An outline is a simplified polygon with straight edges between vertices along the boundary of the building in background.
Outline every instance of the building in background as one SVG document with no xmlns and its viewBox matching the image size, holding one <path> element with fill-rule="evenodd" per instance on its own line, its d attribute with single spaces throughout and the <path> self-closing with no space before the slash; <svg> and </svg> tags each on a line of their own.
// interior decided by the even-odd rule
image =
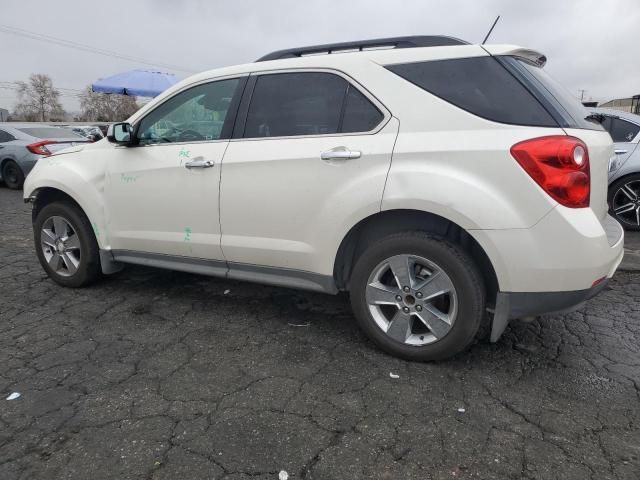
<svg viewBox="0 0 640 480">
<path fill-rule="evenodd" d="M 630 113 L 640 114 L 640 95 L 635 95 L 635 96 L 626 98 L 614 99 L 603 103 L 598 106 L 601 108 L 606 108 L 618 110 Z"/>
<path fill-rule="evenodd" d="M 4 122 L 8 121 L 9 111 L 6 109 L 0 108 L 0 122 Z"/>
</svg>

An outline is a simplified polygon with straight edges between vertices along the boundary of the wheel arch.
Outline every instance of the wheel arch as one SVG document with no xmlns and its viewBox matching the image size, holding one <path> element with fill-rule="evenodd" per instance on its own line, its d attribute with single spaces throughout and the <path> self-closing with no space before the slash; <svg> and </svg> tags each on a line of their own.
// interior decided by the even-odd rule
<svg viewBox="0 0 640 480">
<path fill-rule="evenodd" d="M 468 252 L 476 262 L 485 282 L 487 299 L 491 304 L 495 299 L 499 285 L 495 269 L 488 255 L 478 242 L 465 230 L 453 221 L 436 214 L 417 210 L 403 209 L 401 210 L 389 210 L 376 213 L 363 219 L 351 228 L 341 242 L 335 257 L 333 274 L 336 285 L 340 290 L 349 290 L 349 283 L 354 264 L 365 249 L 376 240 L 385 236 L 406 231 L 420 231 L 427 232 L 446 239 L 460 246 Z"/>
<path fill-rule="evenodd" d="M 55 187 L 40 187 L 32 192 L 30 199 L 33 205 L 32 212 L 32 221 L 36 221 L 35 220 L 41 210 L 47 205 L 56 201 L 68 201 L 76 206 L 88 217 L 86 211 L 74 197 L 68 193 Z"/>
<path fill-rule="evenodd" d="M 608 184 L 609 189 L 608 194 L 608 199 L 612 191 L 611 187 L 616 184 L 632 176 L 636 176 L 640 175 L 640 168 L 637 170 L 632 170 L 616 178 Z"/>
<path fill-rule="evenodd" d="M 92 199 L 90 202 L 82 201 L 79 195 L 77 195 L 63 187 L 61 188 L 56 185 L 43 185 L 35 188 L 25 197 L 25 201 L 29 200 L 33 203 L 32 216 L 32 221 L 35 221 L 35 219 L 44 206 L 55 201 L 67 201 L 73 204 L 87 217 L 93 228 L 95 237 L 101 249 L 105 248 L 105 242 L 107 241 L 102 214 L 102 204 Z"/>
<path fill-rule="evenodd" d="M 4 167 L 5 163 L 9 161 L 14 161 L 15 163 L 15 159 L 11 157 L 4 157 L 0 158 L 0 174 L 1 176 L 1 172 Z"/>
</svg>

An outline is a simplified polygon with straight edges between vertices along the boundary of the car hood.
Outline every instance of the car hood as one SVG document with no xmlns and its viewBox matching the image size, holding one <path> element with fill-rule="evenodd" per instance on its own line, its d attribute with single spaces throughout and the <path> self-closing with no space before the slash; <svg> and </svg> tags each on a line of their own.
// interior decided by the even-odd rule
<svg viewBox="0 0 640 480">
<path fill-rule="evenodd" d="M 86 151 L 90 151 L 109 147 L 109 143 L 107 139 L 103 138 L 104 139 L 94 142 L 86 141 L 85 143 L 81 142 L 69 147 L 61 149 L 55 152 L 47 158 L 66 154 Z"/>
<path fill-rule="evenodd" d="M 86 145 L 82 144 L 84 145 L 77 145 L 64 148 L 53 153 L 48 157 L 50 157 L 57 156 L 70 153 L 74 153 L 79 152 L 85 149 Z"/>
</svg>

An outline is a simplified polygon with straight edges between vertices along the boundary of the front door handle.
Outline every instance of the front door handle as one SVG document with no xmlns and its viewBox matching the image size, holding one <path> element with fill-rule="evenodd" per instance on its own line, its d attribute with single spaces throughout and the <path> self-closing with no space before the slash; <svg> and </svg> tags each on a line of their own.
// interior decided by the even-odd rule
<svg viewBox="0 0 640 480">
<path fill-rule="evenodd" d="M 620 155 L 628 153 L 628 151 L 626 150 L 615 150 L 615 154 L 618 155 Z"/>
<path fill-rule="evenodd" d="M 209 168 L 214 166 L 216 164 L 212 161 L 203 159 L 199 157 L 185 163 L 185 168 L 189 169 L 198 168 Z"/>
<path fill-rule="evenodd" d="M 356 159 L 361 157 L 361 152 L 349 150 L 345 147 L 337 147 L 330 150 L 321 153 L 321 159 L 325 160 L 344 159 L 342 160 L 351 159 Z"/>
</svg>

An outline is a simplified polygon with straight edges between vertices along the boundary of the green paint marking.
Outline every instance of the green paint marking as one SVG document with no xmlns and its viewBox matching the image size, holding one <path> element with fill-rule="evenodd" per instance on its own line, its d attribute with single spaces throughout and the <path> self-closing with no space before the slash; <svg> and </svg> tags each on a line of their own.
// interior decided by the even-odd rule
<svg viewBox="0 0 640 480">
<path fill-rule="evenodd" d="M 191 240 L 192 229 L 190 227 L 186 227 L 184 230 L 184 241 L 186 242 L 190 242 Z"/>
<path fill-rule="evenodd" d="M 92 221 L 92 226 L 96 237 L 99 237 L 100 235 L 99 229 L 97 224 L 93 222 Z"/>
<path fill-rule="evenodd" d="M 128 175 L 124 173 L 122 173 L 121 176 L 121 181 L 125 183 L 131 183 L 136 181 L 138 177 L 136 176 Z"/>
<path fill-rule="evenodd" d="M 190 151 L 185 149 L 186 148 L 182 147 L 179 153 L 179 158 L 190 158 Z"/>
</svg>

